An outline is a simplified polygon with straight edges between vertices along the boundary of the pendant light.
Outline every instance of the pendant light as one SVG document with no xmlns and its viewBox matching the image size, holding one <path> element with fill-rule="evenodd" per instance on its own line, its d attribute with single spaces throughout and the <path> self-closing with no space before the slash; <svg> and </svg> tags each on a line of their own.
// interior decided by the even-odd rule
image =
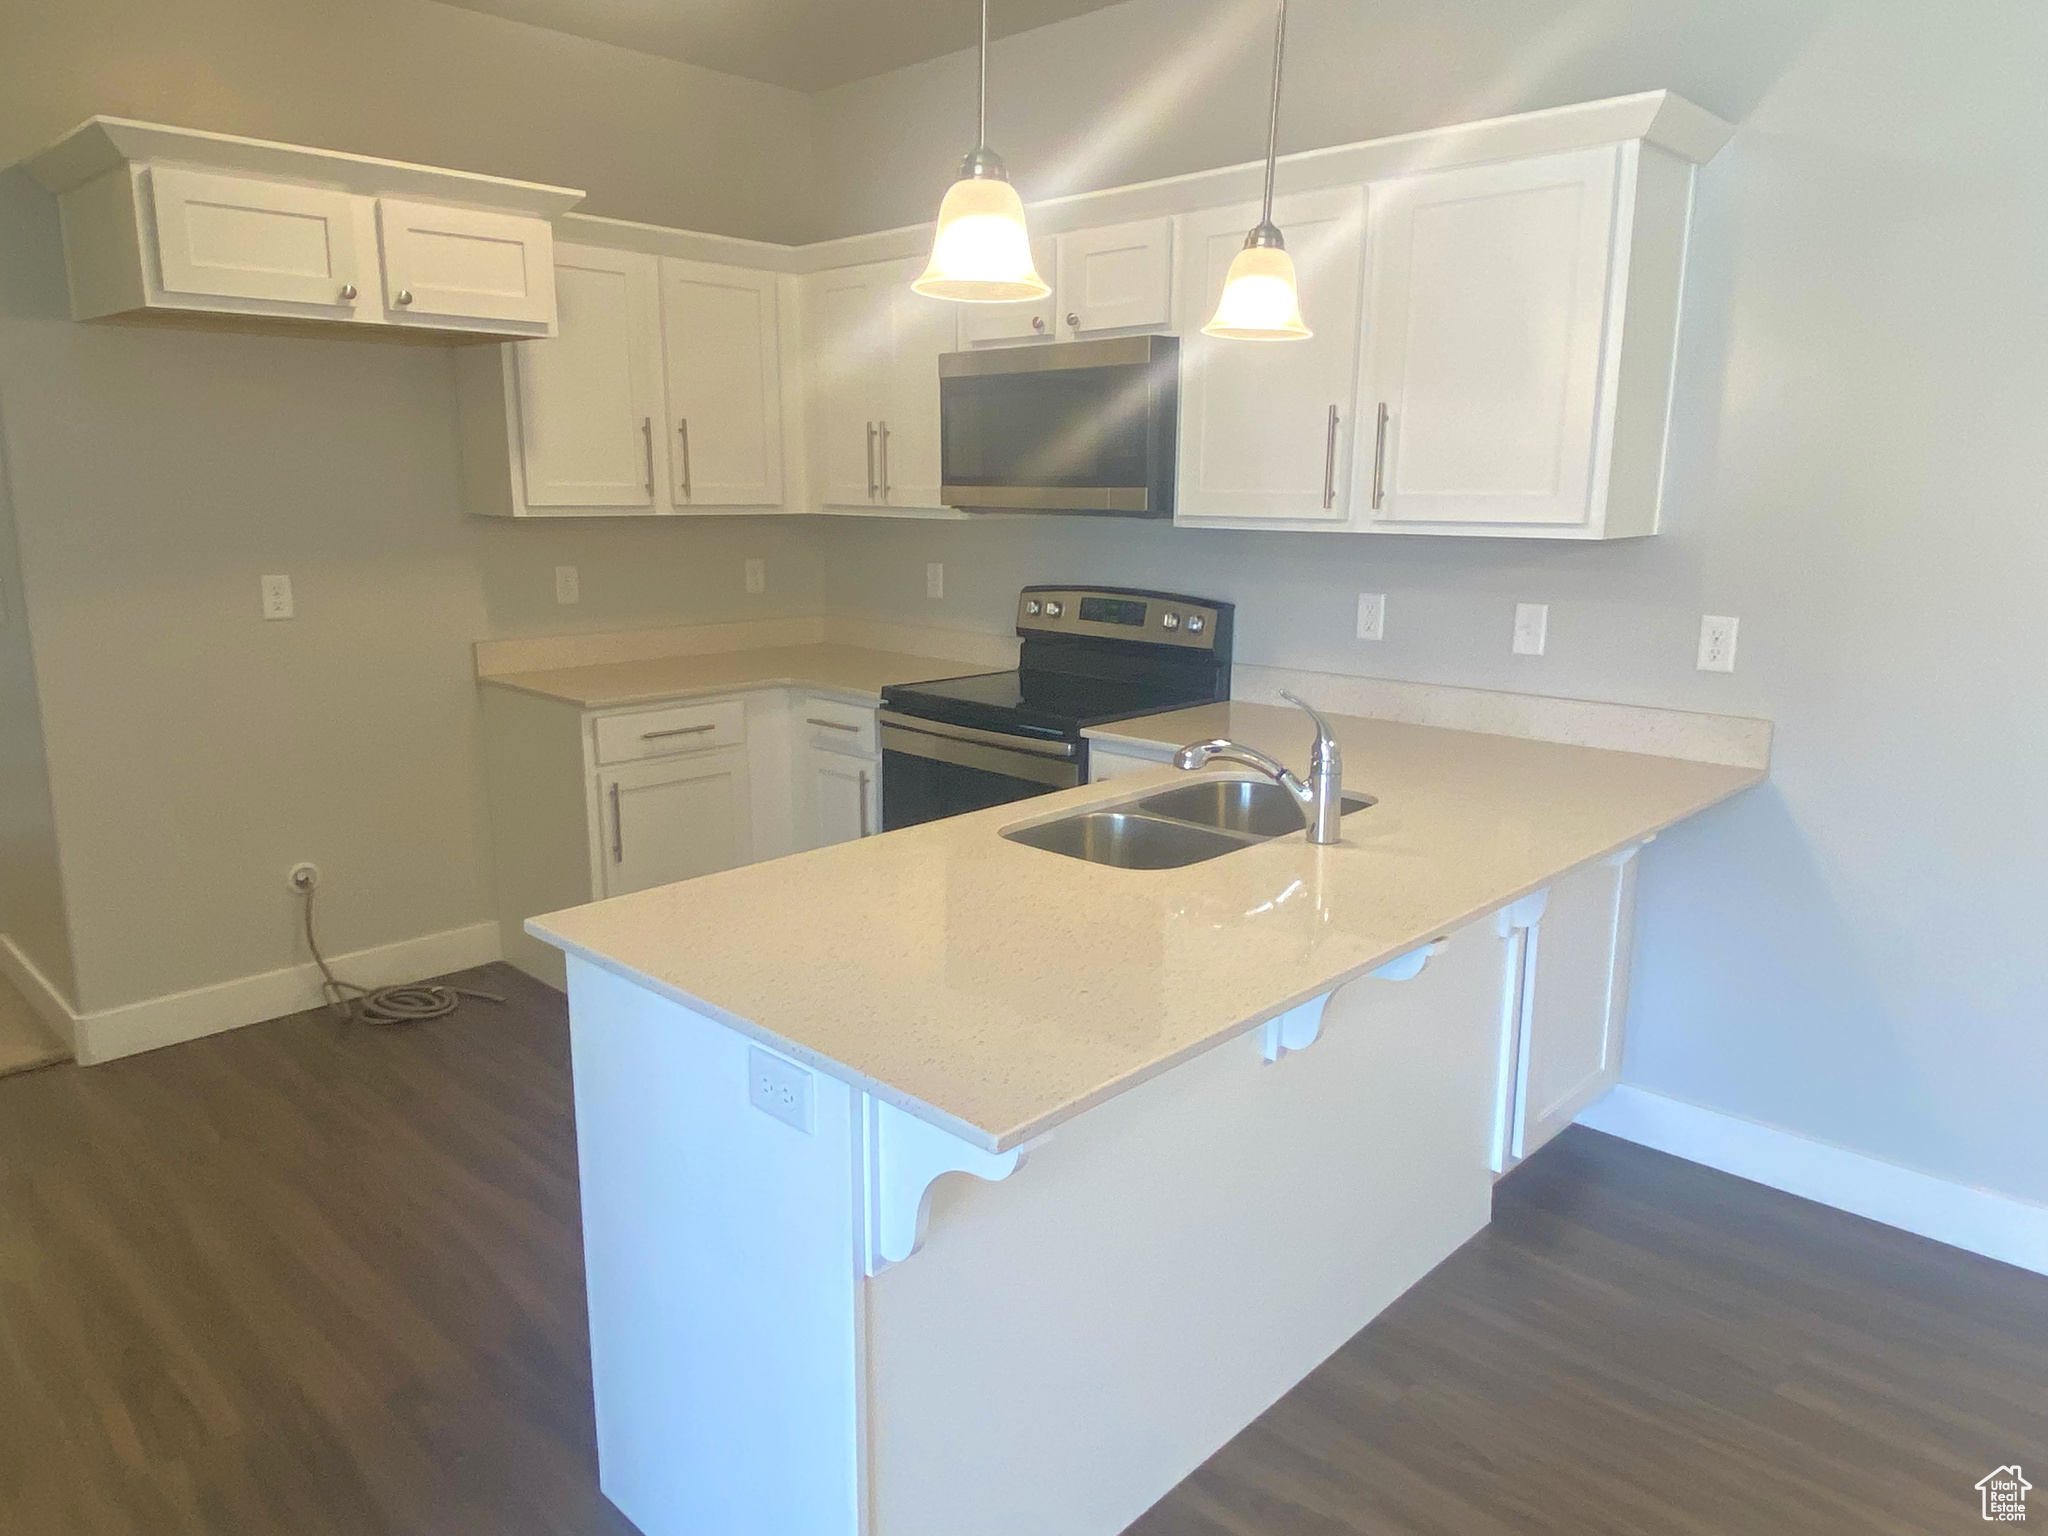
<svg viewBox="0 0 2048 1536">
<path fill-rule="evenodd" d="M 978 146 L 962 161 L 960 177 L 944 196 L 938 218 L 931 258 L 926 270 L 912 285 L 916 292 L 937 298 L 967 302 L 1011 302 L 1041 298 L 1052 291 L 1034 268 L 1021 198 L 1009 182 L 1003 160 L 987 145 L 988 0 L 982 0 L 979 69 Z"/>
<path fill-rule="evenodd" d="M 1215 315 L 1202 329 L 1206 335 L 1239 340 L 1300 340 L 1312 336 L 1300 313 L 1295 269 L 1279 229 L 1272 222 L 1278 123 L 1286 22 L 1287 0 L 1279 0 L 1262 216 L 1231 265 Z"/>
</svg>

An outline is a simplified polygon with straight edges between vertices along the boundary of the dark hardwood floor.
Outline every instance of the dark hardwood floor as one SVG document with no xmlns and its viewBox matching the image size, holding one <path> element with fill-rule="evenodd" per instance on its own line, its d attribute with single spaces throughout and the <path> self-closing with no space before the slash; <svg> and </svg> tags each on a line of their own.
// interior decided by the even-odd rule
<svg viewBox="0 0 2048 1536">
<path fill-rule="evenodd" d="M 513 1001 L 404 1031 L 349 1028 L 311 1013 L 85 1071 L 64 1066 L 0 1080 L 0 1533 L 21 1536 L 633 1536 L 595 1489 L 565 1028 L 561 998 L 500 966 L 485 981 Z M 1500 1187 L 1494 1224 L 1134 1526 L 1131 1536 L 1483 1536 L 1952 1532 L 1981 1529 L 1973 1483 L 2000 1463 L 2048 1468 L 2048 1282 L 1587 1132 L 1573 1131 Z"/>
</svg>

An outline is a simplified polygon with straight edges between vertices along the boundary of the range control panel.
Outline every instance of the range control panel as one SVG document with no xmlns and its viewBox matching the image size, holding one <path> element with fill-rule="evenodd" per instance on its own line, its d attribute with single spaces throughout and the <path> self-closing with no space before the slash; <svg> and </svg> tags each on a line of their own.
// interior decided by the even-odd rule
<svg viewBox="0 0 2048 1536">
<path fill-rule="evenodd" d="M 1192 650 L 1228 651 L 1233 605 L 1208 599 L 1133 589 L 1036 586 L 1024 588 L 1019 597 L 1017 628 L 1021 636 L 1056 634 L 1132 641 Z"/>
</svg>

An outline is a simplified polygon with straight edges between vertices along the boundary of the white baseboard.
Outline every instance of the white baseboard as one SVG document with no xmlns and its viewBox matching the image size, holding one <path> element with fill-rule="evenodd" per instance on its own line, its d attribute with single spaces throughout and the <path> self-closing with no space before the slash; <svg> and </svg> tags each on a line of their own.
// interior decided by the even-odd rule
<svg viewBox="0 0 2048 1536">
<path fill-rule="evenodd" d="M 1623 1084 L 1580 1113 L 1577 1123 L 1719 1170 L 1959 1248 L 2048 1275 L 2048 1206 L 1953 1182 L 1788 1131 Z"/>
<path fill-rule="evenodd" d="M 76 1053 L 75 1014 L 66 998 L 9 936 L 0 934 L 0 971 L 52 1031 L 59 1042 Z"/>
<path fill-rule="evenodd" d="M 81 1015 L 71 1014 L 71 1036 L 78 1062 L 89 1066 L 320 1006 L 321 974 L 310 962 Z M 378 987 L 467 968 L 502 958 L 498 924 L 484 922 L 329 958 L 338 975 L 364 986 Z"/>
</svg>

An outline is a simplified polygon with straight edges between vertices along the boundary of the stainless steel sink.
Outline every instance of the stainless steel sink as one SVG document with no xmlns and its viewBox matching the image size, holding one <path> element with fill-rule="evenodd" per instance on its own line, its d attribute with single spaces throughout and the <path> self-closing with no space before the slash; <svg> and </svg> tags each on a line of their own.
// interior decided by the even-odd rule
<svg viewBox="0 0 2048 1536">
<path fill-rule="evenodd" d="M 1151 795 L 1135 802 L 1084 811 L 1056 820 L 1006 829 L 1000 834 L 1007 839 L 1085 861 L 1127 869 L 1156 870 L 1184 867 L 1304 829 L 1306 820 L 1294 799 L 1276 783 L 1211 777 Z M 1375 803 L 1370 796 L 1345 794 L 1342 807 L 1346 815 Z"/>
<path fill-rule="evenodd" d="M 1277 784 L 1246 779 L 1208 779 L 1171 789 L 1142 800 L 1136 808 L 1139 812 L 1266 840 L 1302 830 L 1307 821 L 1295 799 Z M 1342 798 L 1343 815 L 1374 804 L 1372 797 L 1346 793 Z"/>
<path fill-rule="evenodd" d="M 1207 860 L 1249 845 L 1246 839 L 1187 823 L 1139 814 L 1127 809 L 1085 812 L 1054 821 L 1003 831 L 1004 838 L 1087 861 L 1127 869 L 1154 870 L 1177 868 Z"/>
</svg>

